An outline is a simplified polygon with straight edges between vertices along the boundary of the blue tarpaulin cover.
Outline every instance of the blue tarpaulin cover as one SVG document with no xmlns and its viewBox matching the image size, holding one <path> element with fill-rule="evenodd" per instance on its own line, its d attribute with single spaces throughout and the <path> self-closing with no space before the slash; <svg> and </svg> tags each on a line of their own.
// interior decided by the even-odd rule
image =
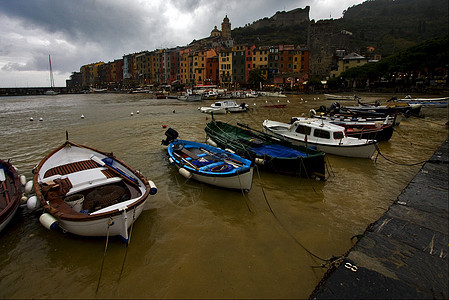
<svg viewBox="0 0 449 300">
<path fill-rule="evenodd" d="M 261 146 L 249 149 L 259 155 L 266 155 L 274 157 L 293 158 L 300 156 L 305 157 L 307 156 L 307 154 L 281 145 L 261 145 Z"/>
</svg>

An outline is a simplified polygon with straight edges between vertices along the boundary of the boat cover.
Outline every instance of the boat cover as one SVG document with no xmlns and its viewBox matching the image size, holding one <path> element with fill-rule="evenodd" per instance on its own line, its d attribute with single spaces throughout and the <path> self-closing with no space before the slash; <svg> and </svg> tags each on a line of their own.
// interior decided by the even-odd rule
<svg viewBox="0 0 449 300">
<path fill-rule="evenodd" d="M 266 155 L 274 157 L 278 157 L 291 158 L 300 157 L 298 156 L 306 157 L 307 155 L 306 153 L 295 150 L 291 148 L 285 147 L 286 146 L 271 144 L 273 145 L 261 145 L 257 147 L 253 147 L 249 149 L 259 155 Z"/>
</svg>

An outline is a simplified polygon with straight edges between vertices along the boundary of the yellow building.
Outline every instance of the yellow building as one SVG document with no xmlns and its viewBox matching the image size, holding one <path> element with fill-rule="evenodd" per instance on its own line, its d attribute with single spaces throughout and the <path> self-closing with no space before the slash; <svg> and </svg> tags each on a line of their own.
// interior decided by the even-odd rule
<svg viewBox="0 0 449 300">
<path fill-rule="evenodd" d="M 353 52 L 339 59 L 337 63 L 337 67 L 336 70 L 332 70 L 330 73 L 330 78 L 336 78 L 340 76 L 340 74 L 347 70 L 351 68 L 362 66 L 368 62 L 368 59 L 358 54 Z"/>
<path fill-rule="evenodd" d="M 223 85 L 228 85 L 232 84 L 232 51 L 230 50 L 222 50 L 219 54 L 219 82 Z"/>
</svg>

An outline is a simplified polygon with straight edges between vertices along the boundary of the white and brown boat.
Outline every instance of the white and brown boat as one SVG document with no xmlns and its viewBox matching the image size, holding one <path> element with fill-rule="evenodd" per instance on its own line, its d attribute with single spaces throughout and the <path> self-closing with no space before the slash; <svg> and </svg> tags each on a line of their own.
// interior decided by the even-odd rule
<svg viewBox="0 0 449 300">
<path fill-rule="evenodd" d="M 10 163 L 6 161 L 0 159 L 0 232 L 4 229 L 14 216 L 20 204 L 22 195 L 22 187 L 17 171 L 14 166 Z"/>
<path fill-rule="evenodd" d="M 49 229 L 57 225 L 65 231 L 82 236 L 120 236 L 126 243 L 128 240 L 128 230 L 141 213 L 148 196 L 155 194 L 157 190 L 153 183 L 110 153 L 106 153 L 87 146 L 75 144 L 67 140 L 66 142 L 47 155 L 34 170 L 33 184 L 37 199 L 47 212 L 40 216 L 41 223 Z"/>
</svg>

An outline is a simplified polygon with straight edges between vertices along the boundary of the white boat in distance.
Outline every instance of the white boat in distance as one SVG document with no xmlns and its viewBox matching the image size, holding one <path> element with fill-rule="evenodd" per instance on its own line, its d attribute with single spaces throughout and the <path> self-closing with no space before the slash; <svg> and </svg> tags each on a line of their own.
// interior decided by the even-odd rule
<svg viewBox="0 0 449 300">
<path fill-rule="evenodd" d="M 212 108 L 217 108 L 215 109 L 224 108 L 228 112 L 234 113 L 235 112 L 246 112 L 249 108 L 249 106 L 243 102 L 244 103 L 239 104 L 234 100 L 225 100 L 221 101 L 218 101 L 212 104 L 211 105 Z"/>
<path fill-rule="evenodd" d="M 297 120 L 291 124 L 267 120 L 263 121 L 263 129 L 265 133 L 272 136 L 292 143 L 296 145 L 310 147 L 315 147 L 320 151 L 327 153 L 341 156 L 361 158 L 371 158 L 376 149 L 377 141 L 373 140 L 361 139 L 346 136 L 344 127 L 333 124 L 326 121 L 313 118 L 297 118 Z"/>
<path fill-rule="evenodd" d="M 58 226 L 65 231 L 81 236 L 119 236 L 128 243 L 128 229 L 139 216 L 143 210 L 147 197 L 156 193 L 157 189 L 152 182 L 147 180 L 141 173 L 137 172 L 112 155 L 87 146 L 79 145 L 67 141 L 44 157 L 33 171 L 33 184 L 37 199 L 46 212 L 40 216 L 40 221 L 47 229 L 52 229 Z"/>
</svg>

